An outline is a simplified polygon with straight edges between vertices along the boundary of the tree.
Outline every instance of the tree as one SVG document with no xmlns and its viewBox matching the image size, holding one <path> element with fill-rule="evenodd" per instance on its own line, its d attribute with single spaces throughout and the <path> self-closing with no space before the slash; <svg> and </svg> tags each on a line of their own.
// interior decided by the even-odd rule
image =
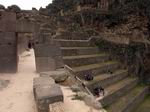
<svg viewBox="0 0 150 112">
<path fill-rule="evenodd" d="M 7 9 L 10 11 L 16 12 L 20 12 L 21 10 L 19 6 L 15 5 L 11 5 L 10 7 L 9 5 Z"/>
<path fill-rule="evenodd" d="M 0 4 L 0 9 L 5 9 L 5 6 Z"/>
</svg>

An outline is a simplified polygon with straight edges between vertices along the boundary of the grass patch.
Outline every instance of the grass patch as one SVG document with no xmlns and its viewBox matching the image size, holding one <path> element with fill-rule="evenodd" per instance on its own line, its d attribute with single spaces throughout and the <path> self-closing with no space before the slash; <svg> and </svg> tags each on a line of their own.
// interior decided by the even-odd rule
<svg viewBox="0 0 150 112">
<path fill-rule="evenodd" d="M 150 95 L 147 95 L 141 105 L 139 105 L 139 107 L 133 111 L 131 112 L 150 112 Z"/>
</svg>

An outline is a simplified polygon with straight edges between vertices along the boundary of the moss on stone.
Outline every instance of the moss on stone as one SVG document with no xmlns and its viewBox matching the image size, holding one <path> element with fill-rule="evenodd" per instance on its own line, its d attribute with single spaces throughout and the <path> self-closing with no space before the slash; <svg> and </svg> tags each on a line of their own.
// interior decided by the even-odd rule
<svg viewBox="0 0 150 112">
<path fill-rule="evenodd" d="M 142 104 L 141 105 L 140 104 L 138 108 L 131 112 L 149 112 L 150 110 L 150 95 L 149 95 L 147 96 L 146 96 Z"/>
<path fill-rule="evenodd" d="M 141 92 L 143 91 L 145 87 L 143 86 L 138 85 L 137 87 L 132 90 L 132 91 L 128 93 L 124 96 L 122 97 L 117 101 L 111 105 L 107 107 L 106 108 L 107 111 L 110 112 L 114 112 L 118 110 L 120 110 L 130 101 L 135 97 Z M 142 112 L 144 111 L 140 111 L 138 112 Z M 138 111 L 133 111 L 136 112 Z"/>
</svg>

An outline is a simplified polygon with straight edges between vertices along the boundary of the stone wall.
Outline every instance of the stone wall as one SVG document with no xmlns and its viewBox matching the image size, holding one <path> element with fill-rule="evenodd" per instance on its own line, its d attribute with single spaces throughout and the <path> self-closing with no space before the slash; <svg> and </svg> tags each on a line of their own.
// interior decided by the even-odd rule
<svg viewBox="0 0 150 112">
<path fill-rule="evenodd" d="M 58 45 L 54 43 L 49 43 L 45 44 L 45 43 L 40 44 L 36 43 L 34 48 L 35 52 L 36 67 L 37 71 L 37 72 L 52 71 L 57 69 L 58 68 L 64 67 L 63 66 L 63 61 L 61 55 L 61 51 L 59 45 Z"/>
<path fill-rule="evenodd" d="M 0 25 L 1 23 L 0 28 L 0 47 L 1 51 L 0 54 L 0 72 L 16 72 L 17 70 L 17 64 L 18 60 L 17 53 L 17 36 L 16 32 L 12 31 L 15 29 L 15 25 L 14 25 L 16 21 L 16 15 L 15 13 L 11 13 L 5 12 L 1 11 L 3 12 L 0 12 L 1 14 Z"/>
<path fill-rule="evenodd" d="M 11 72 L 17 72 L 18 60 L 18 33 L 22 33 L 23 36 L 26 33 L 31 33 L 35 34 L 38 29 L 38 25 L 37 25 L 33 22 L 27 19 L 22 20 L 18 20 L 15 12 L 12 12 L 3 10 L 1 11 L 0 12 L 0 50 L 1 48 L 0 57 L 0 72 L 6 72 L 4 73 Z"/>
<path fill-rule="evenodd" d="M 123 63 L 124 66 L 122 67 L 127 68 L 129 69 L 129 73 L 134 76 L 135 76 L 135 75 L 139 77 L 142 82 L 145 82 L 144 75 L 145 77 L 145 72 L 147 71 L 145 67 L 147 66 L 144 62 L 146 54 L 148 53 L 146 52 L 150 52 L 148 49 L 149 49 L 149 46 L 146 47 L 145 44 L 141 43 L 135 43 L 123 44 L 119 44 L 118 42 L 118 44 L 101 39 L 99 39 L 95 41 L 96 43 L 102 51 L 106 52 L 106 51 L 110 53 L 111 54 L 111 58 L 118 60 L 122 63 Z M 150 77 L 149 75 L 148 77 Z"/>
<path fill-rule="evenodd" d="M 39 78 L 35 78 L 33 82 L 33 87 L 34 95 L 35 99 L 38 112 L 49 112 L 49 105 L 50 105 L 57 102 L 63 102 L 63 94 L 61 89 L 59 85 L 55 84 L 54 78 L 53 80 L 51 77 L 37 77 Z"/>
</svg>

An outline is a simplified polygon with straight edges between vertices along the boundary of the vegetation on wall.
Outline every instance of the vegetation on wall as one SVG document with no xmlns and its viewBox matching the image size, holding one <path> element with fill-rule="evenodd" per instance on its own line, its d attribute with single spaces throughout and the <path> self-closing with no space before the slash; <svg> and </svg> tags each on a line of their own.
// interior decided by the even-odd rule
<svg viewBox="0 0 150 112">
<path fill-rule="evenodd" d="M 150 22 L 150 0 L 123 0 L 125 1 L 121 4 L 117 5 L 115 1 L 110 8 L 110 10 L 111 14 L 108 17 L 108 19 L 110 23 L 111 26 L 112 24 L 112 26 L 120 23 L 125 21 L 127 16 L 133 14 L 137 14 L 141 16 L 147 16 L 149 19 Z"/>
</svg>

